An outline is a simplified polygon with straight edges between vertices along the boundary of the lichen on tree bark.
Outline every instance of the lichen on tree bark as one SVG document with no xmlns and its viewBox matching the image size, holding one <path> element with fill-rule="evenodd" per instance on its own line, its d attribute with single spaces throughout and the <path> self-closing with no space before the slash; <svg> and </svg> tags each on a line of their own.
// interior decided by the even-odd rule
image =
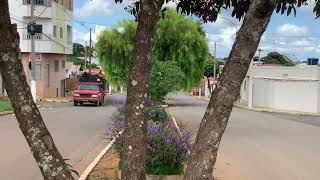
<svg viewBox="0 0 320 180">
<path fill-rule="evenodd" d="M 199 179 L 209 180 L 213 179 L 213 168 L 215 164 L 218 150 L 222 136 L 227 126 L 228 120 L 232 110 L 233 106 L 239 95 L 240 88 L 247 72 L 251 61 L 260 42 L 260 40 L 270 21 L 275 5 L 275 0 L 254 0 L 251 4 L 248 12 L 245 17 L 242 25 L 238 33 L 232 49 L 216 88 L 213 92 L 208 106 L 201 123 L 196 140 L 191 151 L 190 157 L 188 161 L 187 168 L 184 179 L 187 180 L 201 180 Z"/>
<path fill-rule="evenodd" d="M 21 130 L 29 146 L 37 164 L 45 180 L 58 180 L 65 179 L 70 180 L 74 179 L 69 169 L 61 155 L 58 151 L 49 132 L 44 123 L 40 113 L 32 97 L 29 86 L 27 82 L 20 57 L 19 38 L 16 24 L 12 25 L 10 20 L 8 2 L 7 0 L 3 0 L 0 4 L 0 35 L 1 39 L 0 46 L 0 72 L 3 79 L 8 96 L 11 102 Z"/>
</svg>

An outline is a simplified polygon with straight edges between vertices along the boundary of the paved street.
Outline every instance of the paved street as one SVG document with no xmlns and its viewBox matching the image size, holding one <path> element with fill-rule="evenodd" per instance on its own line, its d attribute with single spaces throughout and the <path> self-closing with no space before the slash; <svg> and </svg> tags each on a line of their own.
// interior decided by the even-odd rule
<svg viewBox="0 0 320 180">
<path fill-rule="evenodd" d="M 95 157 L 107 142 L 107 140 L 103 140 L 104 134 L 108 126 L 110 126 L 110 118 L 115 109 L 116 106 L 123 102 L 123 97 L 115 96 L 107 97 L 106 98 L 105 106 L 101 107 L 86 106 L 74 107 L 72 103 L 56 104 L 52 104 L 48 103 L 44 104 L 45 108 L 40 109 L 46 124 L 53 137 L 58 148 L 65 159 L 70 159 L 69 163 L 72 165 L 81 173 L 84 169 Z M 0 180 L 41 180 L 42 177 L 38 168 L 36 165 L 28 146 L 19 128 L 14 115 L 0 117 L 0 173 Z"/>
<path fill-rule="evenodd" d="M 228 180 L 303 180 L 316 180 L 320 179 L 319 165 L 320 159 L 320 145 L 319 141 L 320 133 L 320 116 L 309 116 L 291 115 L 275 113 L 269 113 L 253 112 L 246 110 L 234 108 L 226 131 L 223 137 L 214 175 L 217 179 Z M 178 121 L 181 121 L 184 127 L 196 133 L 208 102 L 194 97 L 180 95 L 176 97 L 171 97 L 169 103 L 171 104 L 170 111 L 175 114 Z"/>
</svg>

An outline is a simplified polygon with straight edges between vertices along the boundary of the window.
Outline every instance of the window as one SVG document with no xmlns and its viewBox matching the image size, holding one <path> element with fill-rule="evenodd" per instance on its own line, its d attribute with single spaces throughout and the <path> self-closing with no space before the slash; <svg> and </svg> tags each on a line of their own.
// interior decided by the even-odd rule
<svg viewBox="0 0 320 180">
<path fill-rule="evenodd" d="M 65 62 L 66 64 L 65 60 L 62 60 L 62 69 L 65 69 Z"/>
<path fill-rule="evenodd" d="M 63 38 L 63 29 L 64 28 L 60 27 L 60 38 Z"/>
<path fill-rule="evenodd" d="M 57 26 L 55 24 L 53 27 L 53 37 L 57 37 Z"/>
<path fill-rule="evenodd" d="M 35 64 L 35 76 L 34 80 L 36 81 L 40 81 L 41 79 L 41 62 L 36 61 Z M 30 70 L 28 70 L 29 74 L 28 72 L 29 79 L 32 79 L 32 71 Z M 30 64 L 32 63 L 30 62 L 29 62 Z"/>
<path fill-rule="evenodd" d="M 59 60 L 55 60 L 54 63 L 54 72 L 59 72 Z"/>
<path fill-rule="evenodd" d="M 72 26 L 67 25 L 67 44 L 72 44 Z"/>
<path fill-rule="evenodd" d="M 99 90 L 99 86 L 94 84 L 80 84 L 79 86 L 79 90 Z"/>
<path fill-rule="evenodd" d="M 37 81 L 41 80 L 41 62 L 36 62 L 35 65 L 35 80 Z"/>
<path fill-rule="evenodd" d="M 50 61 L 47 61 L 45 65 L 45 85 L 46 87 L 50 87 Z"/>
</svg>

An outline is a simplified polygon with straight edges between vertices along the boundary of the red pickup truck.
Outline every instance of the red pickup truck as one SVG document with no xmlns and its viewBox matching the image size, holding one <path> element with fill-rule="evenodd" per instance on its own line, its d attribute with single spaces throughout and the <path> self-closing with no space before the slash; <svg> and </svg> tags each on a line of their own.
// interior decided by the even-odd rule
<svg viewBox="0 0 320 180">
<path fill-rule="evenodd" d="M 78 87 L 74 90 L 74 94 L 73 98 L 74 106 L 82 105 L 84 103 L 94 103 L 96 107 L 97 106 L 102 106 L 104 103 L 104 99 L 106 92 L 106 80 L 102 77 L 98 75 L 85 75 L 87 76 L 83 76 L 79 77 L 79 82 Z"/>
</svg>

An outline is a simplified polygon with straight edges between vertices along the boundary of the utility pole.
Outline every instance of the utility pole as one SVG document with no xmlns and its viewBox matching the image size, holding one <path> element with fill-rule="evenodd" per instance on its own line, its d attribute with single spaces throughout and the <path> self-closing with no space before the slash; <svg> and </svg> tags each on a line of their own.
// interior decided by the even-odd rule
<svg viewBox="0 0 320 180">
<path fill-rule="evenodd" d="M 263 50 L 259 48 L 257 51 L 259 52 L 259 61 L 260 63 L 261 53 Z"/>
<path fill-rule="evenodd" d="M 214 50 L 215 58 L 217 57 L 217 43 L 215 42 L 214 46 Z"/>
<path fill-rule="evenodd" d="M 215 42 L 214 46 L 214 50 L 215 58 L 214 56 L 216 62 L 218 60 L 216 60 L 217 56 L 217 43 Z M 214 81 L 216 78 L 216 63 L 215 61 L 214 64 Z"/>
<path fill-rule="evenodd" d="M 85 49 L 84 47 L 85 55 L 85 71 L 87 68 L 87 42 L 85 42 Z"/>
<path fill-rule="evenodd" d="M 89 49 L 89 74 L 91 74 L 91 58 L 92 52 L 91 45 L 92 47 L 91 43 L 92 39 L 91 38 L 91 34 L 92 30 L 90 27 L 90 36 Z"/>
<path fill-rule="evenodd" d="M 36 102 L 36 89 L 35 72 L 35 40 L 34 33 L 30 33 L 31 45 L 31 78 L 31 83 L 30 85 L 31 91 L 33 98 L 34 102 Z M 35 30 L 34 29 L 35 21 L 34 13 L 35 11 L 35 7 L 34 0 L 31 0 L 31 25 L 30 23 L 31 29 Z"/>
</svg>

